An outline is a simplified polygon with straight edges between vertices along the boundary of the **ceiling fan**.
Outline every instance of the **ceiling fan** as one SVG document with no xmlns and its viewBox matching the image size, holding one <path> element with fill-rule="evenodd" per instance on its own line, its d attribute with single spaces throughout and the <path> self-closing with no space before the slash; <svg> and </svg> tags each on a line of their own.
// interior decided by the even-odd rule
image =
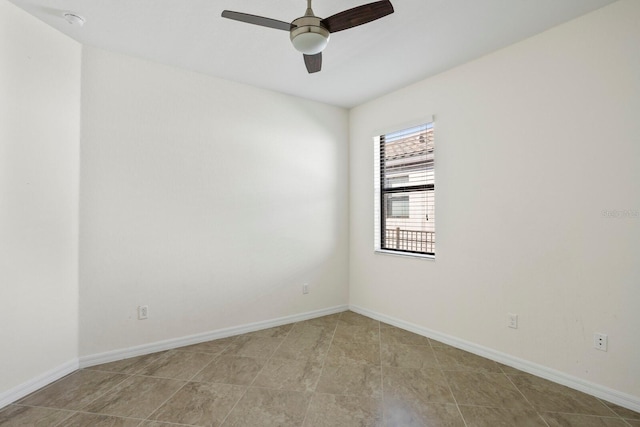
<svg viewBox="0 0 640 427">
<path fill-rule="evenodd" d="M 381 18 L 394 12 L 393 6 L 389 0 L 383 0 L 359 6 L 333 15 L 323 19 L 316 16 L 311 7 L 311 0 L 307 0 L 307 8 L 304 16 L 296 19 L 289 23 L 269 18 L 226 10 L 222 11 L 222 17 L 239 21 L 290 32 L 290 38 L 294 48 L 303 54 L 306 67 L 309 73 L 314 73 L 321 70 L 322 62 L 322 51 L 326 46 L 332 33 L 355 27 Z"/>
</svg>

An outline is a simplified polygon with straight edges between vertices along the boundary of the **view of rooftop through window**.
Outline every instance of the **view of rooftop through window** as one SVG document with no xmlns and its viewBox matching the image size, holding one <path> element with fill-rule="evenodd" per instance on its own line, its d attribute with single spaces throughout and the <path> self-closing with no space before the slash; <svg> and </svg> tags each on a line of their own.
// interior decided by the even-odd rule
<svg viewBox="0 0 640 427">
<path fill-rule="evenodd" d="M 376 249 L 435 255 L 434 143 L 433 130 L 433 122 L 376 137 Z"/>
</svg>

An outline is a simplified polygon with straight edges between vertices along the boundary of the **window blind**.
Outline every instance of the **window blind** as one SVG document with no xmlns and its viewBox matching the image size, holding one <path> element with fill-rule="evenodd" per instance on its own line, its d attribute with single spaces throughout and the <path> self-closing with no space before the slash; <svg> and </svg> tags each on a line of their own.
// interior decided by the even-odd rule
<svg viewBox="0 0 640 427">
<path fill-rule="evenodd" d="M 435 199 L 433 122 L 398 131 L 381 135 L 376 138 L 376 153 L 375 157 L 376 167 L 376 249 L 421 254 L 435 255 Z"/>
</svg>

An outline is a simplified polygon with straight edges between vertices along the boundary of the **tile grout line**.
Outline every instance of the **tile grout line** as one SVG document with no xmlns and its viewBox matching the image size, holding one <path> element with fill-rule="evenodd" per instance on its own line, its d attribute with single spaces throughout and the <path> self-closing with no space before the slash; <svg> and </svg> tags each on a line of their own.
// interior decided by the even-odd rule
<svg viewBox="0 0 640 427">
<path fill-rule="evenodd" d="M 226 347 L 217 354 L 215 356 L 210 362 L 206 364 L 199 370 L 187 380 L 181 380 L 173 378 L 168 378 L 149 376 L 145 377 L 160 379 L 168 379 L 180 381 L 184 381 L 184 384 L 180 387 L 166 399 L 162 402 L 146 416 L 140 424 L 145 421 L 154 421 L 149 419 L 155 413 L 172 398 L 181 390 L 188 384 L 192 381 L 194 377 L 200 373 L 204 368 L 208 366 L 216 360 L 224 350 L 225 350 L 231 345 L 231 341 Z M 164 357 L 168 357 L 169 350 Z M 147 367 L 150 363 L 144 366 Z M 236 340 L 234 336 L 234 340 L 230 340 L 232 341 Z"/>
<path fill-rule="evenodd" d="M 101 413 L 97 413 L 79 410 L 78 411 L 74 411 L 74 414 L 78 414 L 95 415 L 103 417 L 111 417 L 119 419 L 135 420 L 139 421 L 139 424 L 145 421 L 145 419 L 141 418 L 126 416 L 110 414 Z M 63 421 L 70 419 L 68 418 Z"/>
<path fill-rule="evenodd" d="M 79 408 L 76 412 L 82 412 L 92 414 L 107 415 L 111 414 L 104 414 L 96 412 L 95 413 L 87 411 L 83 411 L 84 408 L 86 408 L 99 399 L 103 397 L 113 390 L 114 390 L 126 381 L 132 378 L 135 375 L 131 374 L 117 373 L 119 374 L 127 376 L 120 381 L 115 384 L 107 390 L 97 396 L 86 404 Z"/>
<path fill-rule="evenodd" d="M 35 391 L 27 396 L 14 403 L 23 406 L 35 407 L 39 407 L 51 409 L 71 411 L 78 412 L 109 392 L 114 389 L 128 379 L 134 375 L 121 372 L 111 372 L 99 371 L 107 374 L 114 374 L 125 375 L 125 378 L 115 384 L 111 387 L 106 390 L 84 405 L 77 409 L 73 410 L 74 409 L 52 407 L 36 405 L 27 405 L 18 403 L 34 395 L 38 394 L 41 392 L 51 387 L 57 383 L 72 376 L 77 374 L 80 375 L 83 371 L 92 371 L 84 368 L 83 369 L 79 369 L 52 383 L 42 388 Z"/>
<path fill-rule="evenodd" d="M 234 340 L 233 338 L 223 349 L 216 353 L 215 354 L 213 358 L 210 362 L 206 364 L 192 376 L 186 381 L 190 382 L 193 382 L 195 377 L 199 374 L 206 368 L 212 364 L 221 357 L 222 353 L 228 348 L 235 339 L 233 336 Z"/>
<path fill-rule="evenodd" d="M 502 373 L 515 388 L 518 392 L 533 409 L 536 413 L 538 416 L 547 427 L 549 427 L 549 425 L 542 415 L 541 411 L 538 410 L 529 400 L 520 389 L 512 380 L 509 376 L 502 368 L 499 364 L 498 366 L 499 366 Z"/>
<path fill-rule="evenodd" d="M 441 363 L 438 358 L 437 353 L 434 349 L 431 339 L 428 338 L 430 346 L 439 369 L 444 378 L 450 393 L 454 401 L 459 414 L 465 426 L 468 427 L 468 425 L 461 410 L 457 400 L 453 392 L 447 376 L 446 376 L 442 367 Z"/>
<path fill-rule="evenodd" d="M 194 427 L 193 425 L 187 424 L 176 423 L 164 421 L 160 422 L 164 425 L 164 424 L 172 426 L 192 427 Z M 143 425 L 142 424 L 148 421 L 155 422 L 152 420 L 148 420 L 142 419 L 138 425 L 135 427 L 139 427 Z"/>
<path fill-rule="evenodd" d="M 57 411 L 69 412 L 74 413 L 74 412 L 78 412 L 78 410 L 62 408 L 49 407 L 45 406 L 36 405 L 32 405 L 16 403 L 11 403 L 13 404 L 8 405 L 1 410 L 0 413 L 6 410 L 12 406 L 15 406 L 31 408 L 40 408 Z"/>
<path fill-rule="evenodd" d="M 606 401 L 604 401 L 601 399 L 597 397 L 596 398 L 597 400 L 613 413 L 617 417 L 621 418 L 624 422 L 625 419 L 617 413 L 608 405 L 607 405 Z M 627 424 L 629 424 L 628 422 Z"/>
<path fill-rule="evenodd" d="M 301 322 L 296 322 L 287 333 L 279 344 L 274 350 L 271 355 L 267 359 L 264 364 L 260 369 L 249 385 L 247 385 L 245 390 L 241 397 L 237 400 L 233 406 L 229 411 L 221 422 L 219 426 L 223 426 L 231 413 L 232 413 L 237 406 L 240 401 L 245 397 L 250 388 L 273 357 L 284 342 L 288 337 L 293 329 L 294 329 L 296 324 Z M 242 334 L 237 336 L 248 335 L 246 334 Z"/>
<path fill-rule="evenodd" d="M 188 383 L 187 381 L 181 380 L 170 379 L 170 380 L 177 381 L 184 381 L 184 384 L 183 384 L 177 389 L 166 399 L 162 402 L 156 408 L 149 412 L 149 414 L 144 417 L 143 421 L 148 420 L 151 415 L 152 415 L 169 400 L 177 393 L 185 387 Z M 157 379 L 161 379 L 159 378 L 154 378 Z M 162 378 L 163 379 L 167 380 L 165 379 L 167 378 Z"/>
<path fill-rule="evenodd" d="M 95 415 L 103 417 L 111 417 L 121 419 L 136 420 L 142 422 L 146 419 L 141 418 L 125 416 L 110 414 L 102 413 L 98 413 L 81 410 L 74 410 L 58 408 L 44 407 L 40 406 L 24 405 L 16 405 L 21 406 L 33 408 L 41 408 L 53 410 L 57 411 L 70 412 L 69 416 L 61 420 L 53 426 L 55 427 L 63 425 L 63 423 L 73 416 L 77 414 Z"/>
<path fill-rule="evenodd" d="M 102 371 L 97 369 L 93 371 L 96 371 L 105 373 L 126 375 L 127 377 L 121 381 L 116 384 L 108 390 L 98 396 L 90 402 L 80 408 L 81 409 L 87 408 L 90 405 L 99 399 L 107 395 L 111 391 L 116 389 L 120 385 L 126 381 L 136 376 L 136 372 L 141 372 L 154 361 L 151 360 L 145 363 L 138 369 L 133 373 L 129 374 L 124 372 Z M 83 411 L 79 410 L 78 412 L 83 412 L 89 414 L 94 414 L 112 416 L 114 416 L 110 414 L 106 414 L 99 412 L 93 412 Z M 165 358 L 169 353 L 168 349 L 158 353 L 164 353 L 158 360 Z M 144 355 L 142 356 L 137 356 L 130 358 L 132 359 L 136 357 L 143 357 L 148 355 Z M 146 417 L 141 420 L 145 421 Z M 90 371 L 92 369 L 86 369 Z"/>
<path fill-rule="evenodd" d="M 323 359 L 322 364 L 319 375 L 312 392 L 311 398 L 307 406 L 306 412 L 301 424 L 301 427 L 304 427 L 311 405 L 316 393 L 317 386 L 323 373 L 327 358 L 337 330 L 343 312 L 341 312 L 335 325 L 327 351 Z"/>
<path fill-rule="evenodd" d="M 69 412 L 69 414 L 64 418 L 60 420 L 55 424 L 54 423 L 53 427 L 63 426 L 62 422 L 63 423 L 73 416 L 77 411 L 66 409 L 53 408 L 37 406 L 27 405 L 13 403 L 9 405 L 8 405 L 0 411 L 1 416 L 2 412 L 6 410 L 12 406 L 18 406 L 32 408 L 45 408 L 50 410 L 55 411 Z"/>
<path fill-rule="evenodd" d="M 628 419 L 615 415 L 617 416 L 602 415 L 583 413 L 574 412 L 558 411 L 548 410 L 550 411 L 544 411 L 544 413 L 557 414 L 570 415 L 574 415 L 595 418 L 617 419 L 621 419 L 625 421 L 629 420 L 633 420 L 632 419 Z"/>
</svg>

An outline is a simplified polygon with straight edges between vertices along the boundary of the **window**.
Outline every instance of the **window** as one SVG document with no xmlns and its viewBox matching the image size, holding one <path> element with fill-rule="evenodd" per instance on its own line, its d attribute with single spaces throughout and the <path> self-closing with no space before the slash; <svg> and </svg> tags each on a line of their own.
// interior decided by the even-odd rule
<svg viewBox="0 0 640 427">
<path fill-rule="evenodd" d="M 375 228 L 376 250 L 419 255 L 435 255 L 435 214 L 434 149 L 433 122 L 375 137 Z"/>
<path fill-rule="evenodd" d="M 388 216 L 394 218 L 409 218 L 409 196 L 398 196 L 387 198 L 387 207 Z"/>
<path fill-rule="evenodd" d="M 395 187 L 402 186 L 408 183 L 409 181 L 409 175 L 403 175 L 399 176 L 385 177 L 386 187 Z"/>
</svg>

